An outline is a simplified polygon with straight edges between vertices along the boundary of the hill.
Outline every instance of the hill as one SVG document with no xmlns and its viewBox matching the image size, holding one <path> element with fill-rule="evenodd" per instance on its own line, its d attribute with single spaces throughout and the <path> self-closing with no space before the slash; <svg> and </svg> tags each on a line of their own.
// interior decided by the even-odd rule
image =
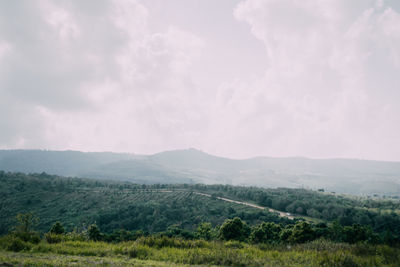
<svg viewBox="0 0 400 267">
<path fill-rule="evenodd" d="M 31 150 L 0 150 L 0 170 L 13 172 L 36 173 L 46 172 L 46 173 L 65 176 L 96 178 L 112 180 L 129 181 L 139 183 L 193 183 L 191 179 L 187 178 L 182 175 L 156 163 L 149 162 L 145 156 L 122 153 L 100 152 L 59 151 Z"/>
<path fill-rule="evenodd" d="M 169 184 L 143 185 L 114 181 L 60 177 L 44 173 L 38 174 L 7 173 L 0 170 L 0 265 L 52 266 L 79 265 L 146 266 L 200 266 L 204 265 L 231 266 L 397 266 L 400 254 L 397 247 L 400 243 L 400 202 L 357 197 L 349 197 L 311 190 L 282 188 L 272 189 L 226 185 L 182 184 Z M 292 213 L 294 220 L 269 212 L 269 207 Z M 34 224 L 35 220 L 15 220 L 15 215 L 20 214 L 19 218 L 32 218 L 28 212 L 33 212 L 40 220 L 38 224 Z M 56 232 L 46 233 L 57 220 L 62 224 Z M 64 225 L 66 232 L 60 229 Z M 33 230 L 39 230 L 40 236 Z"/>
<path fill-rule="evenodd" d="M 15 223 L 15 217 L 18 213 L 33 212 L 40 218 L 38 229 L 42 232 L 47 232 L 53 223 L 60 221 L 71 231 L 74 227 L 83 228 L 96 222 L 103 231 L 110 232 L 117 229 L 140 230 L 147 232 L 161 232 L 173 225 L 192 230 L 200 223 L 204 221 L 210 222 L 214 225 L 222 223 L 225 219 L 238 216 L 253 224 L 265 220 L 279 222 L 288 221 L 275 214 L 246 206 L 227 202 L 193 193 L 190 189 L 183 186 L 166 189 L 166 185 L 156 186 L 99 180 L 57 177 L 45 174 L 35 174 L 27 175 L 20 173 L 8 173 L 0 172 L 0 234 L 5 234 Z"/>
<path fill-rule="evenodd" d="M 44 172 L 57 175 L 107 179 L 149 184 L 164 183 L 188 183 L 225 184 L 270 187 L 274 188 L 279 187 L 320 189 L 321 188 L 330 191 L 350 194 L 400 196 L 400 162 L 391 162 L 349 159 L 319 159 L 297 158 L 278 158 L 262 157 L 240 160 L 230 159 L 211 155 L 195 149 L 168 151 L 151 155 L 141 155 L 114 153 L 87 153 L 75 151 L 8 150 L 0 150 L 0 170 L 17 172 L 36 173 Z"/>
<path fill-rule="evenodd" d="M 345 226 L 356 224 L 370 227 L 379 234 L 391 233 L 391 238 L 395 239 L 400 237 L 400 201 L 376 200 L 365 198 L 353 198 L 301 189 L 289 189 L 285 188 L 269 189 L 223 185 L 181 184 L 170 184 L 142 185 L 125 182 L 60 177 L 44 174 L 5 173 L 0 171 L 0 234 L 5 233 L 15 222 L 15 216 L 19 213 L 33 212 L 41 219 L 37 229 L 45 233 L 55 221 L 61 221 L 70 231 L 75 227 L 84 228 L 93 223 L 97 223 L 103 232 L 111 232 L 118 229 L 124 229 L 132 231 L 158 232 L 166 230 L 173 225 L 183 229 L 192 230 L 202 222 L 211 222 L 214 226 L 222 223 L 225 219 L 239 217 L 251 225 L 265 221 L 293 224 L 293 221 L 278 214 L 269 212 L 270 208 L 301 218 L 316 222 L 332 222 L 336 221 Z M 240 204 L 245 201 L 248 205 Z"/>
</svg>

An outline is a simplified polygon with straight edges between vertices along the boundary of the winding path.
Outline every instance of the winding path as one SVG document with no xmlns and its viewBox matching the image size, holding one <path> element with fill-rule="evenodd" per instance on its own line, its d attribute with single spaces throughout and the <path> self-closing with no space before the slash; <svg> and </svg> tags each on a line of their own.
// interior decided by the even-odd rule
<svg viewBox="0 0 400 267">
<path fill-rule="evenodd" d="M 244 205 L 259 209 L 263 210 L 267 210 L 266 209 L 270 212 L 277 213 L 281 217 L 285 217 L 292 220 L 295 218 L 293 216 L 281 211 L 280 211 L 270 208 L 263 207 L 258 205 L 246 202 L 243 202 L 230 199 L 222 197 L 216 197 L 217 199 L 233 203 Z M 202 193 L 198 192 L 192 192 L 195 194 L 204 196 L 212 198 L 210 197 L 213 197 L 209 194 Z"/>
</svg>

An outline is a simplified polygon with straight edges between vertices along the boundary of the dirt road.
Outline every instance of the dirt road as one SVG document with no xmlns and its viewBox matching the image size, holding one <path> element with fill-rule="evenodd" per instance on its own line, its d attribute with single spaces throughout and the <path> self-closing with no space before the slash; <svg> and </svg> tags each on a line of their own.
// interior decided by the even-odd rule
<svg viewBox="0 0 400 267">
<path fill-rule="evenodd" d="M 259 209 L 264 210 L 266 210 L 266 208 L 269 212 L 278 213 L 280 217 L 285 217 L 292 220 L 295 218 L 291 215 L 286 214 L 288 213 L 283 212 L 270 208 L 263 207 L 258 205 L 246 202 L 243 202 L 230 199 L 222 197 L 216 197 L 217 199 L 233 203 L 244 205 Z M 212 198 L 210 197 L 213 197 L 209 194 L 202 193 L 198 192 L 192 192 L 195 194 L 204 196 Z"/>
</svg>

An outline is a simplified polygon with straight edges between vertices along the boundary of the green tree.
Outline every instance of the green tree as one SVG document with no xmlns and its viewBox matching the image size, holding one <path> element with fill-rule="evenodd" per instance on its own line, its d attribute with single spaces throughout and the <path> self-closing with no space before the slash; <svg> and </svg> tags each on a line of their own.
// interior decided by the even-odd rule
<svg viewBox="0 0 400 267">
<path fill-rule="evenodd" d="M 338 221 L 334 221 L 331 227 L 329 227 L 330 237 L 330 239 L 334 241 L 339 242 L 343 241 L 343 228 Z"/>
<path fill-rule="evenodd" d="M 305 242 L 314 240 L 316 237 L 315 232 L 309 223 L 302 221 L 297 223 L 296 223 L 293 229 L 291 236 L 289 237 L 289 241 L 293 243 L 303 243 Z"/>
<path fill-rule="evenodd" d="M 236 218 L 224 220 L 226 221 L 221 225 L 219 233 L 220 237 L 225 240 L 234 240 L 243 241 L 249 236 L 250 230 L 249 226 L 239 218 L 235 217 Z"/>
<path fill-rule="evenodd" d="M 263 223 L 253 228 L 253 229 L 250 235 L 250 238 L 253 242 L 258 243 L 271 243 L 278 242 L 280 239 L 280 234 L 282 229 L 281 226 L 275 223 L 271 222 L 263 222 Z"/>
<path fill-rule="evenodd" d="M 54 223 L 51 229 L 50 228 L 50 233 L 55 234 L 64 234 L 65 232 L 65 230 L 61 223 L 57 221 L 55 224 Z"/>
<path fill-rule="evenodd" d="M 38 216 L 37 218 L 33 213 L 26 213 L 24 214 L 18 214 L 16 217 L 19 225 L 15 226 L 15 230 L 12 233 L 14 236 L 26 242 L 39 243 L 40 241 L 40 237 L 34 230 L 33 232 L 33 227 L 39 220 Z"/>
<path fill-rule="evenodd" d="M 196 232 L 196 236 L 203 239 L 208 240 L 210 240 L 212 236 L 212 227 L 211 223 L 207 222 L 203 222 L 197 227 Z"/>
<path fill-rule="evenodd" d="M 90 240 L 97 241 L 101 239 L 101 233 L 99 229 L 96 224 L 93 224 L 89 226 L 88 231 L 88 236 Z"/>
<path fill-rule="evenodd" d="M 293 230 L 292 228 L 287 226 L 287 227 L 283 229 L 280 233 L 279 239 L 284 242 L 288 242 L 292 234 Z"/>
<path fill-rule="evenodd" d="M 355 224 L 351 226 L 345 226 L 343 229 L 343 237 L 345 242 L 352 243 L 356 243 L 358 242 L 367 240 L 368 236 L 368 229 L 358 224 Z"/>
<path fill-rule="evenodd" d="M 33 228 L 33 226 L 40 220 L 32 213 L 26 213 L 24 214 L 19 214 L 16 216 L 18 223 L 19 224 L 16 227 L 17 232 L 28 233 L 32 232 Z"/>
</svg>

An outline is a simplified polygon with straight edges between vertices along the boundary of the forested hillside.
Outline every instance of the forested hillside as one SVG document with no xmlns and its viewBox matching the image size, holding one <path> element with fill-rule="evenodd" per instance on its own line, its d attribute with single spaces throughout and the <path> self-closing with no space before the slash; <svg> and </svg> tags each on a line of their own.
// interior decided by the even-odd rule
<svg viewBox="0 0 400 267">
<path fill-rule="evenodd" d="M 15 222 L 15 217 L 18 213 L 33 212 L 40 218 L 38 229 L 43 232 L 47 231 L 55 221 L 60 221 L 71 231 L 74 227 L 83 228 L 95 222 L 104 232 L 110 232 L 117 229 L 140 230 L 151 232 L 163 231 L 173 225 L 192 230 L 200 223 L 205 221 L 210 222 L 214 225 L 222 223 L 225 219 L 237 216 L 253 224 L 263 221 L 284 222 L 289 220 L 279 218 L 276 214 L 245 206 L 226 202 L 192 193 L 193 188 L 188 186 L 146 185 L 97 180 L 72 178 L 65 178 L 43 174 L 26 175 L 21 173 L 8 173 L 0 172 L 0 224 L 1 234 L 5 234 Z"/>
<path fill-rule="evenodd" d="M 227 185 L 181 184 L 166 184 L 144 185 L 122 182 L 53 176 L 45 173 L 37 174 L 9 173 L 0 171 L 0 264 L 51 266 L 77 265 L 161 266 L 201 265 L 238 266 L 397 266 L 399 261 L 400 229 L 399 202 L 395 200 L 383 200 L 349 197 L 322 192 L 299 189 L 265 189 L 254 187 L 240 187 Z M 269 212 L 270 207 L 284 211 L 285 215 Z M 286 212 L 290 212 L 294 219 L 289 219 Z"/>
<path fill-rule="evenodd" d="M 400 197 L 400 162 L 392 162 L 344 159 L 280 158 L 259 157 L 250 159 L 238 160 L 214 156 L 195 149 L 168 151 L 151 155 L 141 155 L 117 153 L 87 153 L 76 151 L 9 150 L 0 150 L 0 170 L 15 172 L 36 173 L 44 172 L 55 175 L 126 181 L 143 184 L 155 184 L 159 183 L 170 184 L 192 183 L 246 185 L 273 188 L 277 187 L 323 189 L 336 192 L 363 195 L 375 195 L 395 197 Z"/>
<path fill-rule="evenodd" d="M 295 223 L 291 220 L 280 217 L 275 213 L 268 212 L 268 207 L 293 214 L 298 218 L 305 218 L 312 221 L 329 223 L 336 222 L 343 226 L 359 225 L 369 227 L 383 238 L 397 240 L 400 236 L 400 203 L 396 200 L 379 200 L 349 197 L 301 189 L 265 189 L 253 187 L 241 187 L 225 185 L 191 185 L 187 184 L 177 185 L 158 184 L 154 185 L 141 185 L 124 182 L 59 177 L 45 174 L 34 174 L 10 173 L 0 172 L 0 209 L 1 213 L 0 228 L 3 234 L 15 223 L 15 217 L 18 213 L 33 212 L 40 218 L 38 229 L 43 232 L 47 231 L 54 222 L 59 221 L 68 229 L 84 228 L 95 222 L 103 232 L 111 232 L 118 229 L 124 229 L 132 231 L 139 230 L 152 233 L 164 231 L 172 226 L 190 230 L 195 229 L 201 222 L 210 222 L 214 226 L 221 224 L 225 219 L 237 217 L 252 225 L 262 222 L 273 222 L 285 225 Z M 220 200 L 218 196 L 257 204 L 267 208 L 265 210 Z M 198 193 L 206 193 L 213 197 L 207 197 Z"/>
</svg>

